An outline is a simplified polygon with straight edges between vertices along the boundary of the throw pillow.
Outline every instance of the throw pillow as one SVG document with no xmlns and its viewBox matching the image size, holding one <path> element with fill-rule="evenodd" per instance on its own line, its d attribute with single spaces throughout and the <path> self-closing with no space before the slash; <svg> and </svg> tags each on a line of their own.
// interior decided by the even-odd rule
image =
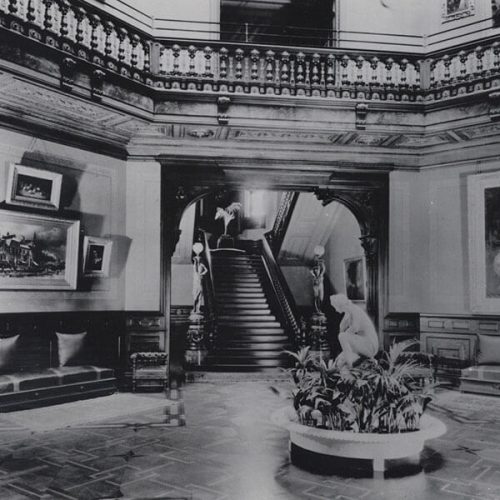
<svg viewBox="0 0 500 500">
<path fill-rule="evenodd" d="M 500 336 L 488 335 L 478 335 L 478 358 L 477 363 L 478 365 L 495 364 L 500 364 Z"/>
<path fill-rule="evenodd" d="M 16 335 L 14 336 L 0 339 L 0 371 L 5 371 L 12 367 L 15 355 L 17 341 L 20 335 Z"/>
<path fill-rule="evenodd" d="M 66 366 L 85 364 L 83 359 L 85 356 L 85 343 L 87 332 L 85 331 L 80 333 L 72 334 L 56 332 L 58 344 L 59 367 Z"/>
</svg>

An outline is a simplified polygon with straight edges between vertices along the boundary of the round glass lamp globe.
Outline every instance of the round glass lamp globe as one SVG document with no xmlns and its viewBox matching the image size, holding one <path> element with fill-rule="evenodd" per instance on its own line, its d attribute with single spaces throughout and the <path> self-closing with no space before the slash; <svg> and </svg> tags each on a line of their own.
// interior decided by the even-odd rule
<svg viewBox="0 0 500 500">
<path fill-rule="evenodd" d="M 316 247 L 315 245 L 313 252 L 314 250 L 314 255 L 318 257 L 322 257 L 323 256 L 325 252 L 325 248 L 321 245 L 317 245 Z"/>
<path fill-rule="evenodd" d="M 202 244 L 198 242 L 198 243 L 193 244 L 193 247 L 192 247 L 195 254 L 198 255 L 202 252 L 204 248 L 203 244 Z"/>
</svg>

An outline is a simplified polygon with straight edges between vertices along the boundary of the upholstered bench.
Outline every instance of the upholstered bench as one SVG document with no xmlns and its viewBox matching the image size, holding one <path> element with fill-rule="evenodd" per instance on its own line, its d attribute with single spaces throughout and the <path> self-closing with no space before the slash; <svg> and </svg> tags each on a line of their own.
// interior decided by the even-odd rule
<svg viewBox="0 0 500 500">
<path fill-rule="evenodd" d="M 460 391 L 493 395 L 500 395 L 500 336 L 496 335 L 481 335 L 477 336 L 476 352 L 474 365 L 461 370 L 460 381 Z"/>
<path fill-rule="evenodd" d="M 42 406 L 111 394 L 116 391 L 116 380 L 112 369 L 99 367 L 99 346 L 90 342 L 86 330 L 75 333 L 65 333 L 57 332 L 42 334 L 35 332 L 30 335 L 16 335 L 0 339 L 0 412 L 5 412 Z"/>
<path fill-rule="evenodd" d="M 55 368 L 49 368 L 34 372 L 26 372 L 4 375 L 0 375 L 0 412 L 4 412 L 29 408 L 112 394 L 116 391 L 116 381 L 113 370 L 88 365 L 86 366 L 71 366 Z"/>
<path fill-rule="evenodd" d="M 467 392 L 495 395 L 500 395 L 500 365 L 480 365 L 478 366 L 472 366 L 461 371 L 460 384 L 460 391 Z"/>
</svg>

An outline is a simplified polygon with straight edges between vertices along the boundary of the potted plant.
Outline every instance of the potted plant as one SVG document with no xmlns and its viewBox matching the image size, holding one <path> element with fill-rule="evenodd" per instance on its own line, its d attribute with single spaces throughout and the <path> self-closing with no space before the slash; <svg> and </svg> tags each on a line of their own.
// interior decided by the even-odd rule
<svg viewBox="0 0 500 500">
<path fill-rule="evenodd" d="M 219 238 L 217 242 L 217 248 L 234 248 L 234 240 L 228 233 L 228 227 L 230 222 L 234 219 L 241 208 L 242 204 L 238 202 L 233 202 L 225 208 L 217 207 L 215 219 L 216 220 L 222 217 L 224 225 L 224 232 Z"/>
<path fill-rule="evenodd" d="M 424 440 L 442 434 L 447 429 L 440 421 L 423 413 L 432 397 L 432 383 L 421 387 L 416 375 L 422 375 L 422 364 L 417 358 L 419 354 L 406 351 L 415 341 L 407 341 L 392 345 L 388 352 L 381 352 L 376 359 L 366 358 L 352 368 L 345 366 L 338 368 L 333 359 L 327 362 L 311 353 L 308 346 L 295 353 L 289 353 L 295 360 L 295 367 L 289 370 L 294 384 L 292 392 L 293 408 L 279 410 L 273 416 L 273 420 L 290 431 L 292 459 L 299 458 L 304 449 L 311 463 L 311 453 L 320 455 L 323 462 L 325 456 L 352 459 L 368 459 L 373 461 L 373 471 L 384 470 L 386 459 L 409 457 L 417 454 L 423 449 Z M 426 375 L 431 376 L 430 362 Z"/>
</svg>

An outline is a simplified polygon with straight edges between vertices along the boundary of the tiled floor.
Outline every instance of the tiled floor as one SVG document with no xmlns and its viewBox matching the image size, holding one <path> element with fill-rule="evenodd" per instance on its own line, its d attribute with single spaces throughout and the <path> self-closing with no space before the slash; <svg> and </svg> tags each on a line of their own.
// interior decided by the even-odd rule
<svg viewBox="0 0 500 500">
<path fill-rule="evenodd" d="M 222 384 L 198 383 L 186 385 L 184 393 L 187 425 L 183 427 L 155 427 L 162 419 L 160 411 L 125 425 L 106 425 L 30 434 L 24 431 L 5 431 L 0 433 L 0 499 L 74 499 L 132 498 L 257 500 L 312 499 L 414 499 L 418 500 L 447 499 L 500 499 L 500 398 L 447 394 L 433 410 L 446 423 L 449 431 L 443 438 L 430 441 L 423 454 L 424 471 L 408 477 L 387 479 L 354 479 L 310 474 L 290 464 L 287 451 L 287 433 L 271 424 L 269 418 L 271 410 L 287 404 L 269 389 L 268 381 Z"/>
</svg>

